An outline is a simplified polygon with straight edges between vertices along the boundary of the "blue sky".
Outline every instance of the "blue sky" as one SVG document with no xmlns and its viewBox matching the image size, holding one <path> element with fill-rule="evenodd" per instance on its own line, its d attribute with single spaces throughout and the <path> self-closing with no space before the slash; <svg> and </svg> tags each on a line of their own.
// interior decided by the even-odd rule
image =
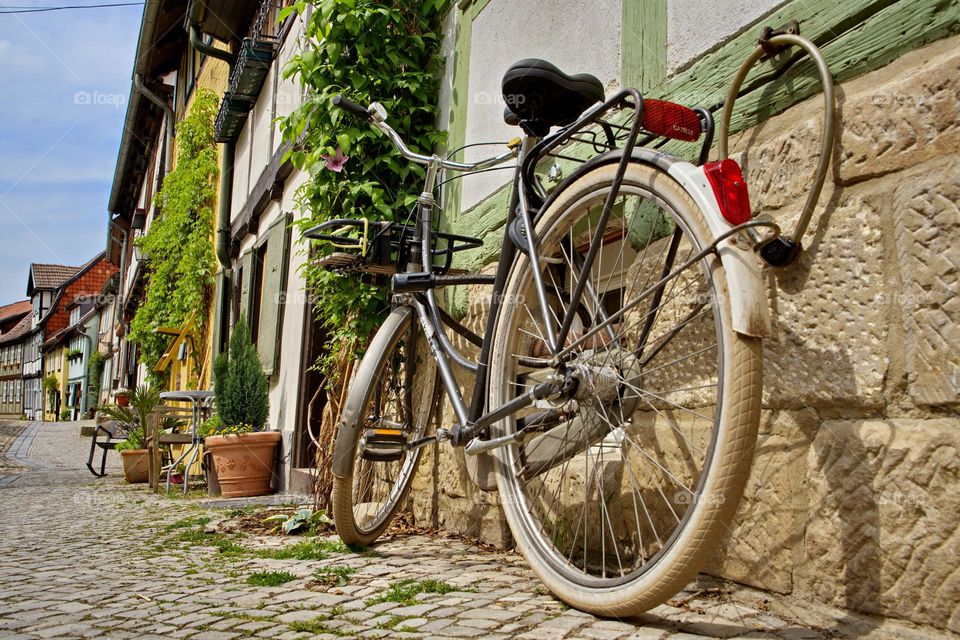
<svg viewBox="0 0 960 640">
<path fill-rule="evenodd" d="M 30 262 L 41 262 L 80 265 L 105 248 L 107 205 L 129 91 L 142 6 L 0 16 L 0 84 L 3 88 L 0 104 L 0 305 L 24 298 Z M 0 0 L 0 7 L 93 4 L 98 0 Z"/>
</svg>

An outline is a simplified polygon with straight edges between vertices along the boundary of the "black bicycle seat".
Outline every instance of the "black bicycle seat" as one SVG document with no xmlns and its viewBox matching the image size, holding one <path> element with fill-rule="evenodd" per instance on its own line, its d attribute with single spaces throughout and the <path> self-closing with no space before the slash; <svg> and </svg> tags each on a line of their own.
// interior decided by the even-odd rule
<svg viewBox="0 0 960 640">
<path fill-rule="evenodd" d="M 502 82 L 502 93 L 508 109 L 539 135 L 544 135 L 553 126 L 561 126 L 571 123 L 589 107 L 605 98 L 604 88 L 600 80 L 589 74 L 568 75 L 549 62 L 538 59 L 523 59 L 513 64 L 504 75 Z"/>
</svg>

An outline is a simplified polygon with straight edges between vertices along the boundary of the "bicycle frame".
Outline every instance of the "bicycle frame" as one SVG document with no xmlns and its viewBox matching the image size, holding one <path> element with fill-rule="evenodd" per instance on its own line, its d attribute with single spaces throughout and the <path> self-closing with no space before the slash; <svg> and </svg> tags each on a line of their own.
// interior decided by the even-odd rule
<svg viewBox="0 0 960 640">
<path fill-rule="evenodd" d="M 458 422 L 444 434 L 438 434 L 437 439 L 449 439 L 455 445 L 463 445 L 495 422 L 528 407 L 536 400 L 560 390 L 554 383 L 544 383 L 503 406 L 485 412 L 489 362 L 496 322 L 506 284 L 518 247 L 508 232 L 518 215 L 526 229 L 532 229 L 534 220 L 525 172 L 539 156 L 556 147 L 599 115 L 630 100 L 636 112 L 621 154 L 613 188 L 606 200 L 587 254 L 579 267 L 577 284 L 559 330 L 551 321 L 547 289 L 538 268 L 533 270 L 536 292 L 547 333 L 548 347 L 553 358 L 544 365 L 558 367 L 564 363 L 558 356 L 569 332 L 587 281 L 584 275 L 589 273 L 602 242 L 603 233 L 641 129 L 643 101 L 637 89 L 624 89 L 605 102 L 589 109 L 575 122 L 558 133 L 542 140 L 526 133 L 522 139 L 516 165 L 502 242 L 502 250 L 493 282 L 490 308 L 480 346 L 480 356 L 475 364 L 460 353 L 447 337 L 443 325 L 447 324 L 460 333 L 466 330 L 459 323 L 445 322 L 432 287 L 425 289 L 423 297 L 407 294 L 395 295 L 395 302 L 413 307 L 437 365 L 441 381 Z M 414 241 L 420 243 L 420 265 L 412 261 L 408 268 L 422 268 L 424 272 L 432 273 L 431 252 L 433 238 L 432 219 L 436 203 L 433 194 L 439 168 L 468 171 L 500 164 L 507 158 L 502 155 L 472 165 L 448 161 L 436 155 L 424 156 L 409 151 L 397 134 L 380 120 L 374 124 L 387 134 L 404 156 L 427 166 L 424 189 L 418 200 L 417 236 Z M 453 374 L 453 363 L 473 372 L 475 376 L 469 407 Z M 534 234 L 527 232 L 525 251 L 535 265 L 539 263 L 538 249 Z"/>
</svg>

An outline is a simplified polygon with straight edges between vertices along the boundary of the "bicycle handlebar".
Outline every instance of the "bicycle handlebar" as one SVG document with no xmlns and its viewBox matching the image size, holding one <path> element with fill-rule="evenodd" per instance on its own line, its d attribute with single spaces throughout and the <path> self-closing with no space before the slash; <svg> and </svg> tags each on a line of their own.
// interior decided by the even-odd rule
<svg viewBox="0 0 960 640">
<path fill-rule="evenodd" d="M 371 117 L 369 110 L 361 105 L 350 100 L 341 94 L 337 94 L 333 98 L 332 102 L 333 106 L 341 109 L 354 116 L 365 120 L 370 121 Z"/>
<path fill-rule="evenodd" d="M 518 147 L 513 145 L 504 153 L 473 163 L 463 163 L 442 158 L 436 155 L 424 155 L 411 151 L 400 136 L 386 121 L 387 114 L 385 109 L 378 103 L 374 102 L 369 107 L 365 107 L 346 98 L 340 94 L 336 94 L 332 101 L 333 106 L 341 109 L 353 116 L 366 120 L 386 135 L 404 157 L 418 164 L 431 165 L 457 171 L 470 171 L 488 168 L 499 164 L 516 156 Z"/>
</svg>

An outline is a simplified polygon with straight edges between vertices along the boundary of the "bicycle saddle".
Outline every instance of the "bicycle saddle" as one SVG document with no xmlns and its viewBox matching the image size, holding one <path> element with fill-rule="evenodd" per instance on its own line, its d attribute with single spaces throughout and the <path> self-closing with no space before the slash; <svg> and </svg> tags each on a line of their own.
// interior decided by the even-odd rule
<svg viewBox="0 0 960 640">
<path fill-rule="evenodd" d="M 530 58 L 518 61 L 507 70 L 502 81 L 502 94 L 507 106 L 505 121 L 509 124 L 514 124 L 508 116 L 510 111 L 537 135 L 546 135 L 551 127 L 565 125 L 572 122 L 589 107 L 605 98 L 604 89 L 600 80 L 589 74 L 567 75 L 548 61 Z"/>
</svg>

